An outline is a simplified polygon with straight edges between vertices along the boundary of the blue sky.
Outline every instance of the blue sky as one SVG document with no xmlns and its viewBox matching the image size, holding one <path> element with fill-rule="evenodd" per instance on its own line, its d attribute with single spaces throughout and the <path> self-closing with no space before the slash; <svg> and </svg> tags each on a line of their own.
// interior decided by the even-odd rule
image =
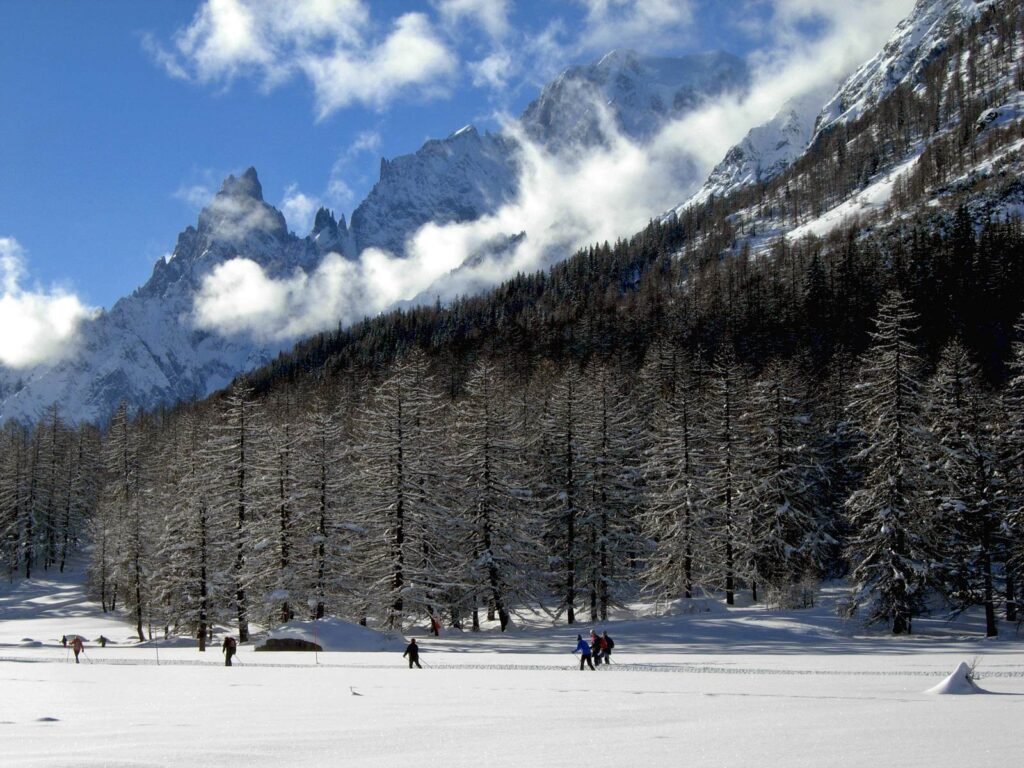
<svg viewBox="0 0 1024 768">
<path fill-rule="evenodd" d="M 380 0 L 207 0 L 152 2 L 133 0 L 3 0 L 0 4 L 0 254 L 5 295 L 72 296 L 89 306 L 105 307 L 147 280 L 154 261 L 172 250 L 177 233 L 194 222 L 199 207 L 228 173 L 257 166 L 267 200 L 287 212 L 290 227 L 304 235 L 318 202 L 348 215 L 376 180 L 380 158 L 412 152 L 427 138 L 445 136 L 468 122 L 494 128 L 496 112 L 518 114 L 547 80 L 570 63 L 593 60 L 615 46 L 669 54 L 722 49 L 748 58 L 755 66 L 817 46 L 844 46 L 844 67 L 856 62 L 883 40 L 913 0 L 571 0 Z"/>
</svg>

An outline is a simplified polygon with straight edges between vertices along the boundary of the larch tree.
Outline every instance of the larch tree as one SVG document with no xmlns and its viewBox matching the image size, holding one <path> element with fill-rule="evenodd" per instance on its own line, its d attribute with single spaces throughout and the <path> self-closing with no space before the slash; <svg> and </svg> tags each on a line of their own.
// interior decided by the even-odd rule
<svg viewBox="0 0 1024 768">
<path fill-rule="evenodd" d="M 928 453 L 922 430 L 923 399 L 919 377 L 922 365 L 912 342 L 917 320 L 908 300 L 896 291 L 889 291 L 879 305 L 872 347 L 865 354 L 858 381 L 851 394 L 850 409 L 865 436 L 865 446 L 858 457 L 865 467 L 863 485 L 851 495 L 846 504 L 853 531 L 849 549 L 856 591 L 850 607 L 865 607 L 867 623 L 886 621 L 894 634 L 910 633 L 913 617 L 922 613 L 935 554 L 932 526 L 924 495 L 926 489 L 924 471 Z"/>
<path fill-rule="evenodd" d="M 579 419 L 589 482 L 585 490 L 588 497 L 585 513 L 580 520 L 584 544 L 581 570 L 588 583 L 591 621 L 607 620 L 609 608 L 628 579 L 637 555 L 640 537 L 637 517 L 641 502 L 641 422 L 631 397 L 624 391 L 621 377 L 607 364 L 593 362 L 583 371 L 584 407 Z"/>
<path fill-rule="evenodd" d="M 549 556 L 551 585 L 557 600 L 557 614 L 564 614 L 569 625 L 576 623 L 576 604 L 583 592 L 581 574 L 583 539 L 580 524 L 587 514 L 585 490 L 589 482 L 581 422 L 584 409 L 585 388 L 580 371 L 571 365 L 553 380 L 542 412 L 540 458 L 542 463 L 535 487 L 543 518 L 543 536 Z"/>
<path fill-rule="evenodd" d="M 709 556 L 709 579 L 715 588 L 724 590 L 727 604 L 733 606 L 738 583 L 749 560 L 747 553 L 748 532 L 745 528 L 742 508 L 743 494 L 750 491 L 746 470 L 748 466 L 740 421 L 746 399 L 746 383 L 743 372 L 730 343 L 726 342 L 716 357 L 710 377 L 704 417 L 708 426 L 709 454 L 707 458 L 703 503 L 707 505 Z"/>
<path fill-rule="evenodd" d="M 400 628 L 409 614 L 431 611 L 434 592 L 446 577 L 444 565 L 446 554 L 439 545 L 445 515 L 436 495 L 446 473 L 438 464 L 440 454 L 433 438 L 437 436 L 437 421 L 441 406 L 428 374 L 426 358 L 419 351 L 394 364 L 391 374 L 375 388 L 357 423 L 358 499 L 353 511 L 353 523 L 360 532 L 360 578 L 366 583 L 371 603 L 388 628 Z"/>
<path fill-rule="evenodd" d="M 465 397 L 455 405 L 455 470 L 460 479 L 452 508 L 466 527 L 466 542 L 471 548 L 466 579 L 473 593 L 483 595 L 496 612 L 501 630 L 505 632 L 510 622 L 510 607 L 535 595 L 534 585 L 540 572 L 537 543 L 533 537 L 531 510 L 525 491 L 523 474 L 505 384 L 492 361 L 483 360 L 477 363 L 466 382 Z"/>
<path fill-rule="evenodd" d="M 251 387 L 242 382 L 235 382 L 220 402 L 217 415 L 212 427 L 212 438 L 205 442 L 202 459 L 213 471 L 210 484 L 210 501 L 213 513 L 222 525 L 229 526 L 233 552 L 233 561 L 230 568 L 235 617 L 240 642 L 247 642 L 249 638 L 250 607 L 247 589 L 253 575 L 249 560 L 252 543 L 250 524 L 253 513 L 256 478 L 255 435 L 260 422 L 258 402 L 254 399 Z"/>
<path fill-rule="evenodd" d="M 987 636 L 997 636 L 995 573 L 999 563 L 1005 561 L 1005 543 L 1003 533 L 1003 516 L 997 496 L 997 446 L 992 430 L 993 415 L 987 405 L 990 401 L 976 366 L 972 363 L 965 347 L 956 339 L 945 348 L 930 386 L 928 416 L 935 454 L 931 480 L 933 503 L 937 508 L 943 556 L 939 565 L 943 589 L 958 610 L 981 604 L 984 608 Z"/>
<path fill-rule="evenodd" d="M 673 365 L 672 387 L 660 385 L 648 419 L 647 442 L 644 459 L 645 492 L 644 533 L 655 544 L 644 573 L 646 582 L 667 596 L 682 595 L 686 600 L 693 597 L 700 573 L 706 572 L 707 521 L 703 499 L 704 487 L 703 460 L 707 447 L 704 421 L 700 421 L 700 378 L 698 365 L 683 356 L 678 366 Z"/>
</svg>

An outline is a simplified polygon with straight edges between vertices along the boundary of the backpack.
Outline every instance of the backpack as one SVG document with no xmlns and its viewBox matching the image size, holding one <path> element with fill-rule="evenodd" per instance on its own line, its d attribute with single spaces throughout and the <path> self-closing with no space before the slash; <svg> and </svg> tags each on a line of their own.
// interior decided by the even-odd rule
<svg viewBox="0 0 1024 768">
<path fill-rule="evenodd" d="M 226 649 L 230 651 L 236 651 L 236 642 L 234 638 L 228 637 L 226 640 Z"/>
<path fill-rule="evenodd" d="M 607 637 L 607 646 L 608 650 L 612 650 L 614 648 L 615 644 L 611 636 Z"/>
</svg>

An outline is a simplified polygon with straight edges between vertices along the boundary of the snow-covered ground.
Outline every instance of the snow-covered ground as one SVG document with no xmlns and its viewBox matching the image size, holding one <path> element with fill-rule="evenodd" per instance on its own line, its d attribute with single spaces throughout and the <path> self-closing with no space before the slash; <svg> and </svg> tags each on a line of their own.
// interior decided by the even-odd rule
<svg viewBox="0 0 1024 768">
<path fill-rule="evenodd" d="M 0 766 L 27 766 L 561 766 L 592 763 L 604 766 L 902 766 L 1012 765 L 1019 761 L 1019 723 L 1024 711 L 1024 640 L 1005 624 L 1000 640 L 984 641 L 973 619 L 951 625 L 940 619 L 917 620 L 913 637 L 891 639 L 835 617 L 839 588 L 824 591 L 817 609 L 772 612 L 759 607 L 726 608 L 715 601 L 697 602 L 708 611 L 682 612 L 675 607 L 639 606 L 600 627 L 617 639 L 613 666 L 581 673 L 571 652 L 578 630 L 586 635 L 592 625 L 521 628 L 506 635 L 445 632 L 439 640 L 421 635 L 423 670 L 409 670 L 398 652 L 255 653 L 244 645 L 234 668 L 225 668 L 217 648 L 202 654 L 180 642 L 135 645 L 130 625 L 102 615 L 69 576 L 0 588 Z M 982 695 L 961 696 L 928 694 L 964 661 L 975 662 Z M 117 641 L 103 649 L 90 642 L 79 666 L 58 640 L 71 634 Z"/>
</svg>

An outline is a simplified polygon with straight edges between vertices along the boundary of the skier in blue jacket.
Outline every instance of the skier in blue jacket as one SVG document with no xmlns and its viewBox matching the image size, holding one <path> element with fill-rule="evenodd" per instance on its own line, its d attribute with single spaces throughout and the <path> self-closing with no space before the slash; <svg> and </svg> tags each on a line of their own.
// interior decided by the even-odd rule
<svg viewBox="0 0 1024 768">
<path fill-rule="evenodd" d="M 591 659 L 591 649 L 587 642 L 583 639 L 581 635 L 577 635 L 577 645 L 574 653 L 578 652 L 581 653 L 580 671 L 583 671 L 585 664 L 589 665 L 590 669 L 594 670 L 595 668 Z"/>
</svg>

